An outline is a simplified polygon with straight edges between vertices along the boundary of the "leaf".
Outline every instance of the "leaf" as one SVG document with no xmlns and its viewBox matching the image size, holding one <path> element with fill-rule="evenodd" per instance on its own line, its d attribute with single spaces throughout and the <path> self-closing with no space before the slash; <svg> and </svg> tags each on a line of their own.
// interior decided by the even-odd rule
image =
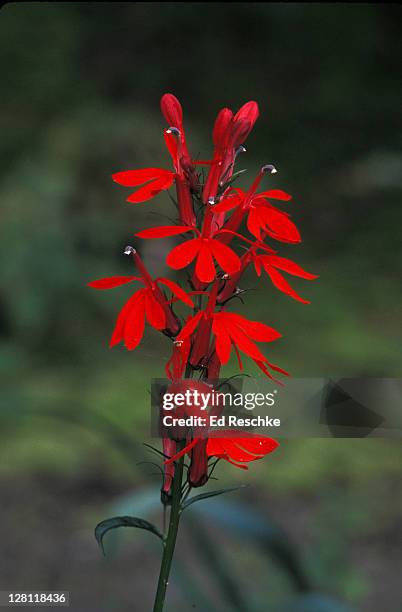
<svg viewBox="0 0 402 612">
<path fill-rule="evenodd" d="M 247 486 L 248 485 L 242 485 L 238 486 L 229 488 L 206 492 L 192 497 L 185 502 L 182 506 L 182 511 L 189 506 L 194 503 L 208 498 L 218 496 L 225 493 L 234 491 L 238 490 Z"/>
<path fill-rule="evenodd" d="M 117 516 L 103 521 L 98 524 L 95 529 L 95 537 L 105 556 L 105 552 L 103 542 L 104 535 L 109 531 L 121 527 L 133 527 L 149 531 L 153 533 L 163 541 L 163 536 L 153 524 L 144 519 L 128 516 Z"/>
</svg>

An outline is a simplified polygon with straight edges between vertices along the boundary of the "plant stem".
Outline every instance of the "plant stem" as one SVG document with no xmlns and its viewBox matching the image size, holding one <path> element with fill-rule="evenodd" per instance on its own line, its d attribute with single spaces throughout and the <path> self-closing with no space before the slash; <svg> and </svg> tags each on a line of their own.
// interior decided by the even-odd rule
<svg viewBox="0 0 402 612">
<path fill-rule="evenodd" d="M 167 536 L 164 542 L 164 546 L 156 595 L 154 605 L 153 612 L 162 612 L 164 605 L 171 567 L 177 538 L 181 509 L 181 494 L 184 460 L 184 455 L 175 462 L 175 472 L 172 487 L 172 502 L 169 520 L 169 526 Z M 185 441 L 178 443 L 178 452 L 184 447 Z"/>
</svg>

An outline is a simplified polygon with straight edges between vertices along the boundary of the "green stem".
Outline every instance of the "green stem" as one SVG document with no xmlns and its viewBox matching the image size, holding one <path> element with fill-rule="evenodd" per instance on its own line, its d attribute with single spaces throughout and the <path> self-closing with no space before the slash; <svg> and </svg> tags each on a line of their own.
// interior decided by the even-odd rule
<svg viewBox="0 0 402 612">
<path fill-rule="evenodd" d="M 175 462 L 175 471 L 172 488 L 172 501 L 169 522 L 169 526 L 167 535 L 164 541 L 164 545 L 157 590 L 154 603 L 153 612 L 162 612 L 163 610 L 169 578 L 177 537 L 181 510 L 181 494 L 184 460 L 184 455 Z M 185 441 L 178 444 L 178 452 L 184 447 Z"/>
</svg>

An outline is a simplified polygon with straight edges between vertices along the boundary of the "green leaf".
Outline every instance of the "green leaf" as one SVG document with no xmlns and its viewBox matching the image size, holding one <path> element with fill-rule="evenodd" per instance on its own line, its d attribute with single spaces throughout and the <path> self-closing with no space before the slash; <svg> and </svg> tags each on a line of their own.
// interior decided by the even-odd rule
<svg viewBox="0 0 402 612">
<path fill-rule="evenodd" d="M 192 497 L 182 504 L 182 511 L 189 506 L 194 503 L 205 499 L 213 497 L 218 496 L 225 493 L 235 491 L 245 487 L 246 485 L 239 486 L 223 489 L 212 491 L 197 495 Z"/>
<path fill-rule="evenodd" d="M 95 529 L 95 537 L 105 556 L 105 552 L 103 542 L 104 535 L 109 531 L 121 527 L 133 527 L 149 531 L 158 537 L 163 541 L 163 536 L 154 525 L 146 520 L 140 518 L 128 516 L 118 516 L 103 521 L 98 524 Z"/>
</svg>

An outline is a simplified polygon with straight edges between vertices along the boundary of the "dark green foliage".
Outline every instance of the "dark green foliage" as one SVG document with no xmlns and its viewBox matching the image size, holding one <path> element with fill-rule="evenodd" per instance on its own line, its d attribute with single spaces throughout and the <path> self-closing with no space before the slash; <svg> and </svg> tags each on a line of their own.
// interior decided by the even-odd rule
<svg viewBox="0 0 402 612">
<path fill-rule="evenodd" d="M 95 529 L 95 537 L 104 555 L 105 551 L 103 541 L 105 534 L 111 530 L 122 527 L 132 527 L 149 531 L 158 537 L 163 540 L 162 534 L 158 531 L 156 527 L 148 521 L 140 518 L 128 516 L 118 516 L 103 521 L 98 524 Z"/>
</svg>

